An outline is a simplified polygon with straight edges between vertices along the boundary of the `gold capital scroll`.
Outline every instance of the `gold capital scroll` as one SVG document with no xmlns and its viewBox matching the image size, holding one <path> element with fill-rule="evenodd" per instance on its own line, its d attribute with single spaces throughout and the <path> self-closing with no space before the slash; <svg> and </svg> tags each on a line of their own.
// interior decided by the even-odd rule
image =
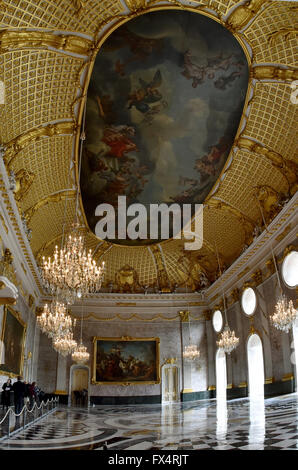
<svg viewBox="0 0 298 470">
<path fill-rule="evenodd" d="M 256 153 L 264 157 L 271 162 L 271 164 L 279 170 L 287 180 L 289 187 L 290 194 L 293 196 L 298 189 L 298 182 L 297 178 L 298 172 L 298 166 L 295 161 L 289 160 L 284 159 L 281 155 L 274 151 L 265 147 L 259 143 L 256 142 L 248 138 L 240 136 L 234 144 L 241 149 L 247 150 L 253 153 Z"/>
<path fill-rule="evenodd" d="M 93 48 L 93 42 L 85 38 L 76 36 L 59 34 L 54 34 L 46 32 L 35 32 L 31 31 L 27 32 L 23 31 L 13 31 L 5 30 L 0 33 L 0 52 L 18 49 L 39 48 L 52 47 L 56 49 L 83 55 L 88 55 Z"/>
<path fill-rule="evenodd" d="M 179 315 L 181 320 L 181 322 L 187 322 L 189 321 L 189 317 L 190 313 L 188 310 L 183 310 L 185 311 L 179 311 Z"/>
<path fill-rule="evenodd" d="M 257 14 L 262 7 L 271 0 L 248 0 L 246 3 L 241 5 L 234 9 L 228 18 L 225 26 L 230 30 L 235 31 L 243 29 Z"/>
</svg>

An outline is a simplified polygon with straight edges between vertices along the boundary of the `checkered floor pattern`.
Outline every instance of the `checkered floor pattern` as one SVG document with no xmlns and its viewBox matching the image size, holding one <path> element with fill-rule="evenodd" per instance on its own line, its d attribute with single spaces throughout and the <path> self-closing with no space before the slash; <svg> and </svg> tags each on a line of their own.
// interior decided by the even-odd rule
<svg viewBox="0 0 298 470">
<path fill-rule="evenodd" d="M 101 450 L 106 442 L 108 450 L 150 450 L 154 451 L 169 450 L 185 451 L 200 450 L 298 450 L 298 394 L 292 394 L 255 403 L 251 403 L 249 399 L 232 400 L 225 404 L 210 400 L 169 405 L 101 406 L 87 409 L 61 407 L 57 411 L 0 443 L 0 449 L 54 450 L 58 449 L 81 450 Z"/>
</svg>

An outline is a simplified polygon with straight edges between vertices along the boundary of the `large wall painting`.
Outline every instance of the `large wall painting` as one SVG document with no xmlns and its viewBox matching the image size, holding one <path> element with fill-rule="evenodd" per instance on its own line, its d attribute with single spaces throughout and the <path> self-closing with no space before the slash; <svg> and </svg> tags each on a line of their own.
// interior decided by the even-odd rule
<svg viewBox="0 0 298 470">
<path fill-rule="evenodd" d="M 155 384 L 160 383 L 159 346 L 160 343 L 159 338 L 105 338 L 93 337 L 94 344 L 93 377 L 92 382 L 95 384 Z"/>
<path fill-rule="evenodd" d="M 95 215 L 95 207 L 101 203 L 110 203 L 117 207 L 118 195 L 127 195 L 127 204 L 138 202 L 147 206 L 151 203 L 202 203 L 214 185 L 227 159 L 238 128 L 245 100 L 248 82 L 248 65 L 243 49 L 231 33 L 218 23 L 208 17 L 191 12 L 170 10 L 147 13 L 130 21 L 113 32 L 103 45 L 97 56 L 89 85 L 86 114 L 86 140 L 83 155 L 81 185 L 83 206 L 89 227 L 93 232 L 98 219 Z"/>
<path fill-rule="evenodd" d="M 0 373 L 14 377 L 22 375 L 24 358 L 24 349 L 26 329 L 26 325 L 22 320 L 17 312 L 10 307 L 6 306 L 4 312 L 2 334 L 3 350 L 1 356 Z"/>
</svg>

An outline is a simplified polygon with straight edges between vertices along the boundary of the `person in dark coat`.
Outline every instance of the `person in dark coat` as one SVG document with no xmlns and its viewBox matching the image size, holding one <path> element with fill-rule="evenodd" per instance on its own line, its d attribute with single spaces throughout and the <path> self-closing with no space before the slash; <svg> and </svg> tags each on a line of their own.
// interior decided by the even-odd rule
<svg viewBox="0 0 298 470">
<path fill-rule="evenodd" d="M 6 407 L 7 410 L 10 405 L 10 400 L 11 392 L 13 388 L 11 379 L 10 378 L 3 384 L 2 388 L 3 392 L 2 393 L 2 399 L 3 411 Z"/>
<path fill-rule="evenodd" d="M 24 405 L 25 385 L 20 376 L 18 376 L 17 380 L 18 381 L 13 384 L 14 397 L 15 407 L 15 413 L 18 414 L 22 411 Z"/>
</svg>

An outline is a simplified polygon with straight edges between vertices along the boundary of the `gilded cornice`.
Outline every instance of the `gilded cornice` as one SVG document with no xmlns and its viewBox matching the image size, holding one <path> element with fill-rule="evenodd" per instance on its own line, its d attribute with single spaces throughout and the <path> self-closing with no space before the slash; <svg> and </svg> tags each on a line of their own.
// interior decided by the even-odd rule
<svg viewBox="0 0 298 470">
<path fill-rule="evenodd" d="M 74 53 L 82 55 L 89 55 L 94 46 L 92 41 L 80 36 L 76 36 L 60 34 L 54 34 L 46 32 L 26 31 L 15 31 L 5 30 L 0 33 L 0 53 L 17 49 L 40 48 L 49 48 L 49 47 L 57 49 L 61 51 Z"/>
<path fill-rule="evenodd" d="M 73 134 L 77 131 L 77 127 L 74 121 L 67 121 L 54 124 L 48 124 L 44 126 L 40 126 L 25 133 L 11 140 L 4 144 L 5 148 L 5 152 L 3 158 L 6 165 L 7 169 L 11 169 L 10 168 L 15 159 L 21 151 L 29 145 L 41 139 L 46 137 L 50 137 L 58 135 L 64 135 Z"/>
</svg>

